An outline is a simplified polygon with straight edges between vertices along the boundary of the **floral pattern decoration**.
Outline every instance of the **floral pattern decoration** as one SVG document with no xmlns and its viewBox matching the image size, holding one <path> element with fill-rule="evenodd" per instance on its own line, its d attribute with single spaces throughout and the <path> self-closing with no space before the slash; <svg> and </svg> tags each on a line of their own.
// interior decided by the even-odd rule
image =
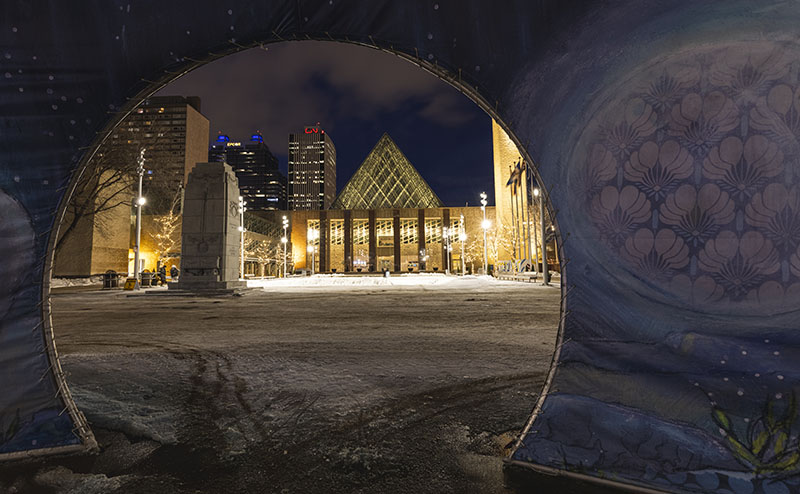
<svg viewBox="0 0 800 494">
<path fill-rule="evenodd" d="M 766 42 L 722 48 L 704 48 L 653 66 L 647 77 L 639 78 L 626 95 L 608 103 L 587 127 L 582 139 L 580 178 L 583 204 L 602 241 L 638 277 L 657 283 L 663 290 L 692 304 L 739 305 L 745 310 L 785 303 L 788 299 L 800 304 L 800 184 L 800 77 L 797 70 L 791 70 L 792 56 L 786 49 Z"/>
</svg>

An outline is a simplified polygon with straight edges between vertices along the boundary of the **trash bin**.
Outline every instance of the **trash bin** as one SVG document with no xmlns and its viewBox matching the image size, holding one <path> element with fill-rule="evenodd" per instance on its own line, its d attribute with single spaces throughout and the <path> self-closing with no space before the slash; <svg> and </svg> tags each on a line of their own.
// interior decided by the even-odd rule
<svg viewBox="0 0 800 494">
<path fill-rule="evenodd" d="M 140 285 L 143 286 L 153 286 L 154 278 L 155 273 L 147 272 L 149 271 L 145 271 L 141 273 L 141 281 Z"/>
<path fill-rule="evenodd" d="M 103 275 L 103 289 L 119 288 L 119 277 L 116 271 L 112 270 L 107 270 Z"/>
</svg>

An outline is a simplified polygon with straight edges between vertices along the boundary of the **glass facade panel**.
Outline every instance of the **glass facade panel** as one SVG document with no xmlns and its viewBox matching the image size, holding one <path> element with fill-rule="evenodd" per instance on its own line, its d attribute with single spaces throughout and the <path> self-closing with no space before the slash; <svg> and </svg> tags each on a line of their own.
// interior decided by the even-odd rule
<svg viewBox="0 0 800 494">
<path fill-rule="evenodd" d="M 388 135 L 384 134 L 341 192 L 331 208 L 335 209 L 417 208 L 443 207 L 442 203 L 425 181 Z"/>
<path fill-rule="evenodd" d="M 330 222 L 330 245 L 344 245 L 344 220 L 339 220 L 332 219 Z"/>
<path fill-rule="evenodd" d="M 369 245 L 369 220 L 357 220 L 353 220 L 353 245 Z"/>
<path fill-rule="evenodd" d="M 377 247 L 390 247 L 394 245 L 394 237 L 393 220 L 390 219 L 386 220 L 380 220 L 376 220 L 376 229 Z"/>
<path fill-rule="evenodd" d="M 416 245 L 418 241 L 418 219 L 400 219 L 400 230 L 401 244 L 405 245 L 412 244 Z"/>
<path fill-rule="evenodd" d="M 425 219 L 425 233 L 426 243 L 436 243 L 441 244 L 442 240 L 442 219 L 440 218 Z"/>
</svg>

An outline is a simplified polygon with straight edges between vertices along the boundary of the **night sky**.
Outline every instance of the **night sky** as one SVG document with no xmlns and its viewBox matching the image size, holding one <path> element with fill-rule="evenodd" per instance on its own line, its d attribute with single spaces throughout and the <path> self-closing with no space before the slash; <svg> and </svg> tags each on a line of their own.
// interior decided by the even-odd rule
<svg viewBox="0 0 800 494">
<path fill-rule="evenodd" d="M 157 95 L 201 96 L 202 112 L 210 120 L 211 142 L 221 131 L 233 140 L 246 141 L 252 133 L 259 130 L 286 174 L 288 135 L 318 122 L 334 141 L 337 153 L 337 192 L 341 190 L 383 133 L 387 132 L 447 206 L 476 205 L 483 190 L 493 199 L 491 120 L 477 105 L 449 85 L 408 62 L 389 54 L 358 46 L 331 42 L 304 41 L 275 44 L 234 54 L 195 70 L 162 89 Z"/>
</svg>

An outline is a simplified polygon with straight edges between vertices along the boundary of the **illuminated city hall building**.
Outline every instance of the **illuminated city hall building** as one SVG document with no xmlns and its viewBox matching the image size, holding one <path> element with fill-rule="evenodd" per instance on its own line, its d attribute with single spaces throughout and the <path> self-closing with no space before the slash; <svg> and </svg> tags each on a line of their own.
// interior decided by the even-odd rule
<svg viewBox="0 0 800 494">
<path fill-rule="evenodd" d="M 480 270 L 483 262 L 483 231 L 481 227 L 484 212 L 478 207 L 446 207 L 388 135 L 384 133 L 328 210 L 290 211 L 292 258 L 295 269 L 310 269 L 313 258 L 314 272 L 371 272 L 388 270 L 393 272 L 446 271 L 447 267 L 446 235 L 450 240 L 450 269 L 459 272 L 463 262 L 467 271 Z M 494 208 L 486 207 L 487 220 L 494 221 Z M 462 259 L 462 236 L 465 254 Z"/>
</svg>

